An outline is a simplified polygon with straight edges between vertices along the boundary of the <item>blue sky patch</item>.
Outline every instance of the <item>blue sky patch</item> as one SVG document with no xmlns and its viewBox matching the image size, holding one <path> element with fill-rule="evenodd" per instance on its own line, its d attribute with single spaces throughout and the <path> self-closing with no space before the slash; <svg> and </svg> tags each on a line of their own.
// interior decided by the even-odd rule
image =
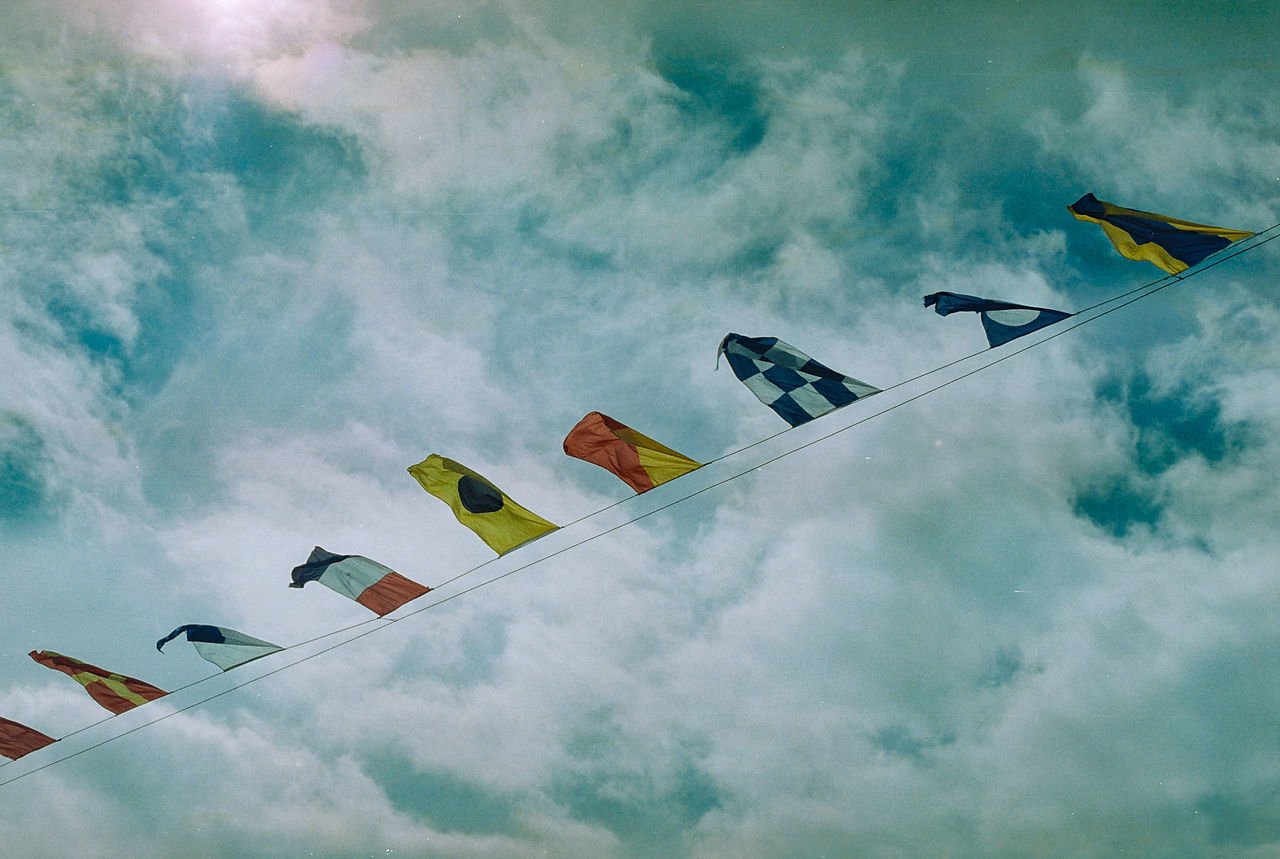
<svg viewBox="0 0 1280 859">
<path fill-rule="evenodd" d="M 1195 804 L 1195 811 L 1208 820 L 1208 840 L 1210 844 L 1221 846 L 1255 847 L 1272 844 L 1280 839 L 1280 786 L 1274 786 L 1250 798 L 1236 794 L 1210 793 L 1200 798 Z"/>
<path fill-rule="evenodd" d="M 1250 436 L 1247 425 L 1223 420 L 1221 406 L 1209 391 L 1194 387 L 1191 380 L 1166 393 L 1156 391 L 1151 378 L 1141 371 L 1126 379 L 1113 377 L 1100 388 L 1098 394 L 1101 399 L 1117 403 L 1126 408 L 1139 434 L 1135 451 L 1138 465 L 1145 474 L 1157 475 L 1182 458 L 1189 455 L 1199 455 L 1212 464 L 1220 463 L 1244 448 Z"/>
<path fill-rule="evenodd" d="M 513 805 L 510 800 L 443 770 L 422 771 L 405 759 L 383 755 L 370 759 L 366 772 L 382 789 L 397 810 L 427 823 L 441 832 L 483 835 L 513 834 L 516 829 Z"/>
<path fill-rule="evenodd" d="M 755 84 L 746 70 L 727 53 L 709 50 L 705 47 L 659 41 L 654 46 L 654 63 L 658 72 L 685 95 L 677 103 L 692 123 L 716 126 L 724 138 L 728 151 L 735 155 L 745 155 L 761 143 L 768 129 L 768 116 Z"/>
<path fill-rule="evenodd" d="M 927 753 L 935 748 L 953 743 L 957 737 L 951 733 L 946 733 L 934 739 L 918 737 L 910 728 L 902 724 L 892 724 L 879 729 L 872 734 L 871 739 L 873 745 L 888 754 L 921 762 L 927 760 Z"/>
<path fill-rule="evenodd" d="M 1073 512 L 1090 520 L 1116 538 L 1124 538 L 1137 526 L 1156 527 L 1161 515 L 1161 505 L 1153 492 L 1144 488 L 1141 483 L 1126 475 L 1117 475 L 1105 482 L 1091 486 L 1077 495 L 1073 502 Z"/>
<path fill-rule="evenodd" d="M 624 842 L 625 856 L 681 855 L 678 846 L 684 833 L 721 804 L 720 794 L 711 778 L 695 767 L 687 765 L 677 772 L 674 785 L 669 788 L 659 787 L 643 772 L 597 771 L 579 776 L 564 776 L 557 780 L 553 791 L 557 801 L 565 805 L 576 819 L 604 826 Z"/>
<path fill-rule="evenodd" d="M 26 420 L 18 415 L 0 413 L 0 519 L 19 520 L 38 512 L 47 501 L 47 489 L 44 476 L 45 444 L 37 430 Z"/>
</svg>

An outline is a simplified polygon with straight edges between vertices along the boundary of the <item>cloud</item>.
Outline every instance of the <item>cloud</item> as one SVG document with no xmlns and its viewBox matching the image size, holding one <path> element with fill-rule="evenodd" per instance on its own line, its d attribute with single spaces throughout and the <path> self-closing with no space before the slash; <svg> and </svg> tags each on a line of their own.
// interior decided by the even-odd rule
<svg viewBox="0 0 1280 859">
<path fill-rule="evenodd" d="M 1064 91 L 1045 104 L 1040 82 L 956 80 L 998 39 L 922 59 L 892 15 L 838 18 L 805 3 L 784 23 L 752 4 L 731 21 L 696 9 L 667 27 L 627 5 L 615 27 L 536 4 L 173 4 L 62 4 L 23 26 L 83 66 L 46 59 L 8 38 L 25 71 L 11 77 L 3 157 L 15 176 L 2 238 L 9 286 L 0 350 L 7 357 L 0 445 L 16 584 L 0 640 L 12 663 L 0 713 L 63 733 L 101 715 L 73 683 L 21 663 L 26 649 L 48 646 L 176 689 L 208 667 L 186 648 L 153 657 L 152 641 L 181 622 L 221 623 L 285 644 L 368 619 L 366 610 L 323 589 L 284 587 L 313 544 L 372 557 L 435 585 L 491 556 L 403 471 L 433 451 L 465 461 L 538 513 L 565 524 L 626 496 L 614 478 L 558 453 L 561 437 L 586 410 L 599 409 L 706 460 L 782 428 L 713 358 L 724 332 L 781 336 L 830 366 L 885 387 L 982 348 L 979 326 L 923 310 L 918 297 L 939 288 L 1073 310 L 1142 275 L 1108 248 L 1094 254 L 1062 210 L 1061 188 L 1081 180 L 1173 196 L 1250 224 L 1267 212 L 1265 194 L 1230 195 L 1260 178 L 1270 115 L 1221 80 L 1186 93 L 1143 93 L 1123 67 L 1073 59 L 1046 72 Z M 178 843 L 213 856 L 394 851 L 431 855 L 785 855 L 791 852 L 1013 854 L 1033 843 L 1050 852 L 1247 850 L 1274 842 L 1275 761 L 1266 654 L 1273 644 L 1275 368 L 1268 349 L 1280 322 L 1254 290 L 1269 269 L 1262 252 L 1199 278 L 577 548 L 3 789 L 24 830 L 62 834 L 27 851 L 166 855 Z M 717 463 L 483 568 L 422 600 L 432 602 L 730 473 L 735 461 Z M 976 358 L 766 443 L 736 463 L 756 463 L 963 372 Z M 136 712 L 139 721 L 270 669 L 266 659 Z M 1202 191 L 1168 185 L 1167 171 L 1196 168 Z M 114 731 L 114 721 L 54 749 L 76 750 Z"/>
<path fill-rule="evenodd" d="M 223 69 L 233 74 L 246 74 L 255 63 L 288 52 L 304 50 L 315 43 L 347 39 L 368 25 L 356 2 L 305 3 L 294 0 L 268 0 L 259 4 L 237 0 L 216 0 L 210 3 L 148 0 L 133 0 L 123 3 L 90 2 L 60 2 L 50 13 L 82 33 L 108 40 L 146 58 L 168 63 Z"/>
<path fill-rule="evenodd" d="M 1065 122 L 1052 111 L 1041 111 L 1033 128 L 1047 150 L 1068 162 L 1079 175 L 1096 184 L 1100 177 L 1109 177 L 1113 191 L 1099 192 L 1105 200 L 1108 192 L 1127 199 L 1149 198 L 1184 201 L 1191 211 L 1183 217 L 1197 221 L 1216 220 L 1263 225 L 1274 223 L 1276 214 L 1259 192 L 1274 180 L 1271 168 L 1277 152 L 1268 132 L 1278 121 L 1273 109 L 1259 100 L 1252 88 L 1220 84 L 1197 87 L 1185 94 L 1140 87 L 1124 64 L 1098 62 L 1086 56 L 1078 73 L 1086 89 L 1087 107 L 1075 120 Z M 1160 209 L 1154 204 L 1133 204 L 1136 208 Z"/>
</svg>

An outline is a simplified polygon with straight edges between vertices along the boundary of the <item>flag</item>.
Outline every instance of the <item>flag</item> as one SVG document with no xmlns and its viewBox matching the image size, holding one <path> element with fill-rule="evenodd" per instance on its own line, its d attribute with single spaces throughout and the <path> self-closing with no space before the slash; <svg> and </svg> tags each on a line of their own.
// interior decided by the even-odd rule
<svg viewBox="0 0 1280 859">
<path fill-rule="evenodd" d="M 500 555 L 559 527 L 522 507 L 481 476 L 452 460 L 432 454 L 424 461 L 408 468 L 409 473 L 430 493 L 449 505 L 460 522 L 470 528 L 491 548 Z"/>
<path fill-rule="evenodd" d="M 771 407 L 792 426 L 797 426 L 868 395 L 878 393 L 880 389 L 834 371 L 777 338 L 749 338 L 731 332 L 721 342 L 717 355 L 724 354 L 735 374 L 760 401 Z"/>
<path fill-rule="evenodd" d="M 0 755 L 16 760 L 56 741 L 56 740 L 40 732 L 19 723 L 0 717 Z"/>
<path fill-rule="evenodd" d="M 944 316 L 957 311 L 969 311 L 979 313 L 990 347 L 994 348 L 1016 338 L 1055 323 L 1072 315 L 1066 312 L 1043 308 L 1033 307 L 949 292 L 940 292 L 924 296 L 924 307 L 933 306 L 938 314 Z"/>
<path fill-rule="evenodd" d="M 163 645 L 184 633 L 188 642 L 192 643 L 198 655 L 225 671 L 283 649 L 278 645 L 260 640 L 231 629 L 208 625 L 188 624 L 177 628 L 156 643 L 157 650 L 162 652 Z"/>
<path fill-rule="evenodd" d="M 38 663 L 68 675 L 81 684 L 92 698 L 103 707 L 115 714 L 120 714 L 147 702 L 167 695 L 165 691 L 137 679 L 113 673 L 81 661 L 50 651 L 30 651 L 29 656 Z"/>
<path fill-rule="evenodd" d="M 598 412 L 590 412 L 573 428 L 562 443 L 565 454 L 599 465 L 615 474 L 637 492 L 641 493 L 698 468 L 703 465 Z"/>
<path fill-rule="evenodd" d="M 1092 222 L 1100 225 L 1119 253 L 1132 260 L 1147 260 L 1170 274 L 1177 274 L 1198 263 L 1210 255 L 1255 233 L 1199 224 L 1144 211 L 1129 209 L 1099 200 L 1091 192 L 1067 208 L 1077 220 Z"/>
<path fill-rule="evenodd" d="M 368 558 L 357 555 L 336 555 L 316 546 L 305 563 L 292 569 L 290 587 L 301 588 L 310 581 L 317 581 L 335 591 L 363 605 L 381 617 L 431 590 Z"/>
</svg>

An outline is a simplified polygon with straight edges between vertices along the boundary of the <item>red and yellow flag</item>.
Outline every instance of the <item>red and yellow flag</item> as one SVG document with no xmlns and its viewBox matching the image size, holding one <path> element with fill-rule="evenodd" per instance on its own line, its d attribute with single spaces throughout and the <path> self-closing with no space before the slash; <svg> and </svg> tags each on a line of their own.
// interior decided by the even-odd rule
<svg viewBox="0 0 1280 859">
<path fill-rule="evenodd" d="M 0 754 L 13 760 L 35 751 L 56 741 L 55 739 L 17 722 L 0 717 Z"/>
<path fill-rule="evenodd" d="M 702 465 L 611 418 L 598 412 L 590 412 L 570 432 L 563 442 L 563 449 L 566 454 L 598 465 L 612 472 L 637 492 L 641 493 L 698 468 Z"/>
<path fill-rule="evenodd" d="M 31 651 L 29 656 L 38 663 L 55 670 L 65 673 L 84 686 L 89 695 L 99 704 L 115 714 L 123 713 L 139 705 L 166 695 L 165 691 L 137 679 L 113 673 L 81 661 L 50 651 Z"/>
</svg>

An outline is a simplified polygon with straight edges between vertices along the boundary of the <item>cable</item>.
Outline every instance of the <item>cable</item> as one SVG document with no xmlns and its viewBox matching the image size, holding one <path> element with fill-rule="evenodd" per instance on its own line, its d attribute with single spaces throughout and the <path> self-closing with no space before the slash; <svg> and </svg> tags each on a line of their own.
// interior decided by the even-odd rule
<svg viewBox="0 0 1280 859">
<path fill-rule="evenodd" d="M 1078 317 L 1095 309 L 1131 296 L 1156 285 L 1162 289 L 1193 275 L 1183 274 L 1168 274 L 1132 289 L 1073 312 L 1071 317 Z M 1196 269 L 1192 274 L 1196 275 L 1280 236 L 1280 232 L 1260 241 L 1255 239 L 1280 228 L 1279 223 L 1258 232 L 1244 242 L 1251 242 L 1247 247 L 1232 247 L 1233 253 L 1226 254 Z M 883 394 L 898 389 L 957 365 L 990 351 L 990 348 L 979 350 L 890 385 L 877 393 Z M 775 433 L 726 452 L 701 464 L 702 468 L 730 458 L 780 437 L 796 427 L 787 427 Z M 604 507 L 566 523 L 558 530 L 564 530 L 615 508 L 632 500 L 632 496 L 623 498 Z M 431 589 L 436 590 L 474 573 L 498 560 L 501 556 L 489 559 L 442 582 Z M 1073 329 L 1084 323 L 1078 322 L 1032 344 L 1033 346 Z M 1102 317 L 1104 313 L 1089 317 L 1088 321 Z M 1028 346 L 1009 354 L 1017 354 L 1026 350 Z M 1125 306 L 1121 304 L 1114 309 Z"/>
<path fill-rule="evenodd" d="M 131 734 L 384 629 L 577 548 L 691 499 L 936 392 L 1059 337 L 1280 237 L 1280 232 L 1266 236 L 1280 228 L 1278 223 L 1255 234 L 1245 246 L 1232 247 L 1231 251 L 1198 268 L 1162 277 L 1077 311 L 1070 318 L 1078 318 L 1073 323 L 1055 327 L 1053 333 L 994 358 L 976 367 L 877 411 L 862 416 L 824 434 L 787 449 L 693 491 L 494 576 L 396 617 L 373 618 L 287 646 L 281 652 L 290 651 L 327 638 L 377 623 L 375 626 L 155 718 L 0 782 L 2 787 Z M 985 348 L 891 385 L 878 394 L 898 389 L 991 351 Z M 798 427 L 788 428 L 730 451 L 704 463 L 702 467 L 728 459 L 783 435 Z M 641 496 L 626 497 L 572 521 L 557 530 L 564 531 Z M 497 556 L 447 579 L 430 590 L 435 591 L 483 568 L 504 556 Z M 226 674 L 219 672 L 197 679 L 166 694 L 172 695 Z M 113 715 L 70 732 L 59 740 L 64 740 L 111 720 Z M 1085 315 L 1107 305 L 1115 305 L 1092 315 Z"/>
</svg>

